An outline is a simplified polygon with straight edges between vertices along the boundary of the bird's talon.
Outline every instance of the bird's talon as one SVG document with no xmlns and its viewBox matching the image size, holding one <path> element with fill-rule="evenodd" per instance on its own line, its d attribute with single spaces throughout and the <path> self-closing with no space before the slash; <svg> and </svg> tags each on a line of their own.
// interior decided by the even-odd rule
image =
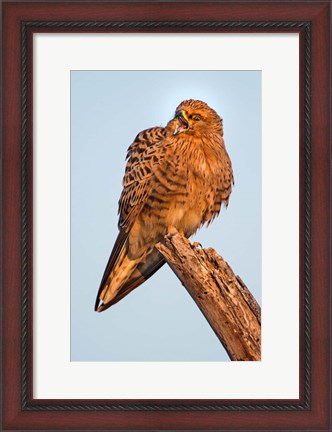
<svg viewBox="0 0 332 432">
<path fill-rule="evenodd" d="M 176 228 L 174 227 L 170 227 L 169 226 L 167 235 L 173 236 L 177 234 L 178 232 Z"/>
<path fill-rule="evenodd" d="M 199 242 L 195 242 L 192 244 L 194 248 L 198 248 L 198 246 L 201 250 L 203 248 L 202 244 Z"/>
</svg>

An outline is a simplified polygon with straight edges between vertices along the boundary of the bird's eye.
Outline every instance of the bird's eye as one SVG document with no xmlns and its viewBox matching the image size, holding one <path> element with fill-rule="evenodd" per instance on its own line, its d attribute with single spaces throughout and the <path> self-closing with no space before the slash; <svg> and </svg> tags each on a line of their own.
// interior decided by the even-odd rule
<svg viewBox="0 0 332 432">
<path fill-rule="evenodd" d="M 198 115 L 194 115 L 193 118 L 194 121 L 198 121 L 201 120 L 201 117 Z"/>
</svg>

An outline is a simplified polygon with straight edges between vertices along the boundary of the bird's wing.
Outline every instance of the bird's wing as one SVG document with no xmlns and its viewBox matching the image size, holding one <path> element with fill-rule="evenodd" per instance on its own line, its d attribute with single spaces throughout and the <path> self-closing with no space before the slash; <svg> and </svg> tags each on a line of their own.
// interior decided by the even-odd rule
<svg viewBox="0 0 332 432">
<path fill-rule="evenodd" d="M 127 156 L 127 161 L 123 183 L 123 190 L 119 202 L 119 220 L 118 225 L 119 229 L 119 233 L 114 245 L 101 281 L 96 300 L 95 307 L 96 311 L 99 304 L 99 298 L 104 286 L 122 251 L 128 237 L 130 230 L 143 207 L 150 192 L 151 178 L 153 174 L 154 165 L 160 162 L 161 154 L 160 156 L 161 142 L 166 136 L 165 128 L 157 127 L 140 132 L 136 137 L 134 141 L 128 149 Z M 149 275 L 146 279 L 158 269 L 149 271 Z M 138 283 L 132 288 L 128 292 L 140 284 Z"/>
<path fill-rule="evenodd" d="M 150 192 L 151 180 L 154 174 L 154 167 L 161 162 L 163 155 L 161 142 L 166 138 L 166 132 L 164 128 L 159 127 L 146 130 L 138 134 L 135 140 L 128 150 L 127 157 L 127 163 L 125 173 L 123 180 L 123 190 L 119 202 L 119 230 L 124 229 L 128 232 L 132 226 L 136 218 L 140 212 Z"/>
</svg>

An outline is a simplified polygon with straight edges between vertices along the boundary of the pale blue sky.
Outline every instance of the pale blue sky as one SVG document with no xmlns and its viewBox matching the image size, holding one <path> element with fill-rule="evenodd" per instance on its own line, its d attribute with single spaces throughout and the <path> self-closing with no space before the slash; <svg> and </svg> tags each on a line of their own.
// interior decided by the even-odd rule
<svg viewBox="0 0 332 432">
<path fill-rule="evenodd" d="M 228 357 L 219 341 L 194 302 L 167 265 L 121 301 L 103 313 L 94 313 L 94 304 L 100 281 L 117 233 L 117 206 L 122 187 L 121 182 L 124 171 L 126 151 L 138 132 L 146 128 L 166 124 L 181 101 L 189 98 L 203 100 L 216 110 L 224 120 L 225 143 L 233 164 L 235 184 L 228 208 L 207 228 L 203 228 L 191 239 L 201 243 L 205 247 L 213 247 L 226 259 L 233 269 L 243 280 L 260 304 L 261 298 L 261 73 L 257 71 L 71 71 L 71 361 L 226 361 Z"/>
</svg>

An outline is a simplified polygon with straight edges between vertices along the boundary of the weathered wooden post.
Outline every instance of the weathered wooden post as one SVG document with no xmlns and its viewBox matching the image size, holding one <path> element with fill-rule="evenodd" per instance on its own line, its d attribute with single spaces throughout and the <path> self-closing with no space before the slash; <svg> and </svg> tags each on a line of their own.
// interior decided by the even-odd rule
<svg viewBox="0 0 332 432">
<path fill-rule="evenodd" d="M 156 247 L 164 257 L 166 261 L 185 287 L 204 315 L 232 360 L 241 361 L 257 361 L 261 359 L 261 324 L 260 307 L 251 293 L 239 277 L 235 275 L 232 269 L 222 257 L 212 248 L 202 249 L 192 244 L 175 230 L 164 237 L 164 242 L 158 243 Z"/>
</svg>

